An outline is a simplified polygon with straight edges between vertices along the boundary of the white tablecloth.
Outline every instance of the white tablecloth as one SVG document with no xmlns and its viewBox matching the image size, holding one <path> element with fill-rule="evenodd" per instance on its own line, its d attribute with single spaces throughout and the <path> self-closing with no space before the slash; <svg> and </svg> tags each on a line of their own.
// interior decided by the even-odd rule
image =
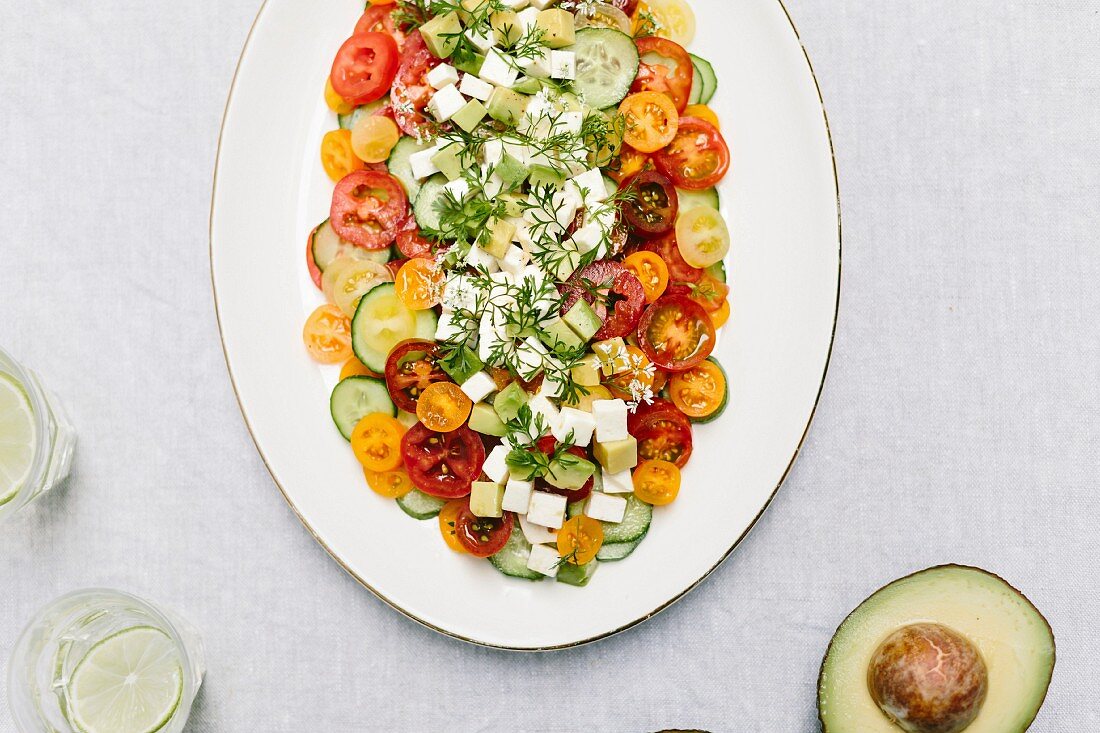
<svg viewBox="0 0 1100 733">
<path fill-rule="evenodd" d="M 820 76 L 838 151 L 845 233 L 843 303 L 832 369 L 814 428 L 788 484 L 742 549 L 696 592 L 641 628 L 585 648 L 535 657 L 474 648 L 425 630 L 384 606 L 333 563 L 287 509 L 254 450 L 230 389 L 213 312 L 207 256 L 207 214 L 218 127 L 236 60 L 258 5 L 257 0 L 47 2 L 4 0 L 0 13 L 0 342 L 38 370 L 67 405 L 81 437 L 71 481 L 0 535 L 0 667 L 25 620 L 51 597 L 81 586 L 126 588 L 176 609 L 204 630 L 210 669 L 189 730 L 289 732 L 568 730 L 643 731 L 669 727 L 777 733 L 815 730 L 815 682 L 821 655 L 835 626 L 854 605 L 882 583 L 924 566 L 951 561 L 987 566 L 1018 585 L 1045 611 L 1059 638 L 1059 663 L 1051 693 L 1034 731 L 1095 730 L 1100 568 L 1100 426 L 1100 3 L 1005 0 L 894 2 L 791 0 L 789 5 Z"/>
</svg>

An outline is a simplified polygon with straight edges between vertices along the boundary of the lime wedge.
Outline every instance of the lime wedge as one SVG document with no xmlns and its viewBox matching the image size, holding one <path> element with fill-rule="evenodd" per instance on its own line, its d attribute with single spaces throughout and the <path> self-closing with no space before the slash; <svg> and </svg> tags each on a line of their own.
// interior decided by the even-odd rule
<svg viewBox="0 0 1100 733">
<path fill-rule="evenodd" d="M 150 627 L 134 627 L 122 631 L 96 644 L 77 665 L 67 687 L 70 720 L 82 733 L 152 733 L 163 727 L 175 713 L 181 700 L 183 675 L 177 646 L 163 631 Z"/>
<path fill-rule="evenodd" d="M 0 505 L 7 503 L 19 492 L 27 478 L 32 465 L 37 439 L 32 408 L 23 389 L 7 375 L 0 373 Z"/>
</svg>

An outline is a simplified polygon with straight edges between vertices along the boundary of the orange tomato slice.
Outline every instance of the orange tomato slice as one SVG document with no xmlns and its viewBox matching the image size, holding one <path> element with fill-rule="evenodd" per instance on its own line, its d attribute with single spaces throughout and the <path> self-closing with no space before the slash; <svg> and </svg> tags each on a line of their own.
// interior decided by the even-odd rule
<svg viewBox="0 0 1100 733">
<path fill-rule="evenodd" d="M 352 431 L 351 446 L 356 457 L 364 468 L 377 473 L 389 472 L 398 469 L 402 463 L 401 441 L 406 429 L 395 417 L 382 413 L 371 413 L 362 418 Z"/>
<path fill-rule="evenodd" d="M 669 396 L 677 408 L 690 418 L 701 419 L 711 416 L 720 409 L 725 402 L 728 388 L 727 380 L 720 367 L 712 361 L 707 360 L 683 372 L 675 373 L 669 381 Z"/>
<path fill-rule="evenodd" d="M 377 472 L 364 468 L 363 471 L 369 487 L 376 493 L 383 497 L 395 499 L 406 495 L 414 488 L 410 478 L 404 469 L 400 468 L 393 471 Z"/>
<path fill-rule="evenodd" d="M 438 263 L 428 258 L 419 257 L 410 259 L 401 266 L 395 278 L 395 293 L 405 306 L 413 310 L 426 310 L 440 303 L 444 284 L 444 274 Z"/>
<path fill-rule="evenodd" d="M 427 387 L 422 393 L 417 403 L 416 412 L 418 419 L 430 430 L 437 432 L 452 432 L 462 426 L 470 415 L 473 403 L 457 384 L 449 382 L 436 382 Z"/>
<path fill-rule="evenodd" d="M 602 546 L 604 539 L 604 533 L 600 522 L 584 515 L 578 515 L 565 522 L 557 535 L 557 546 L 559 554 L 564 562 L 576 565 L 583 565 L 593 560 Z"/>
<path fill-rule="evenodd" d="M 643 250 L 632 254 L 625 258 L 623 265 L 637 277 L 641 283 L 648 303 L 654 303 L 665 291 L 669 282 L 669 271 L 667 266 L 660 256 L 653 252 Z"/>
<path fill-rule="evenodd" d="M 656 459 L 643 461 L 635 470 L 633 474 L 634 493 L 638 499 L 652 505 L 667 505 L 675 500 L 679 492 L 681 481 L 680 469 L 673 463 L 668 461 Z"/>
<path fill-rule="evenodd" d="M 382 377 L 368 368 L 356 357 L 351 357 L 343 366 L 341 370 L 339 379 L 342 380 L 352 376 L 367 376 L 377 378 Z"/>
<path fill-rule="evenodd" d="M 707 105 L 699 104 L 697 105 L 690 105 L 683 111 L 683 116 L 688 117 L 693 117 L 704 120 L 712 124 L 715 128 L 720 130 L 721 125 L 717 114 Z"/>
<path fill-rule="evenodd" d="M 624 142 L 642 153 L 651 153 L 665 147 L 675 139 L 679 124 L 679 116 L 672 100 L 667 95 L 655 92 L 640 92 L 626 97 L 618 108 L 625 121 Z"/>
<path fill-rule="evenodd" d="M 638 400 L 647 392 L 655 392 L 655 379 L 657 371 L 650 360 L 640 348 L 633 344 L 628 344 L 626 348 L 629 364 L 604 380 L 604 384 L 613 396 L 628 400 Z"/>
<path fill-rule="evenodd" d="M 607 169 L 606 173 L 616 181 L 620 183 L 640 172 L 651 162 L 648 155 L 624 144 L 617 157 Z"/>
<path fill-rule="evenodd" d="M 442 509 L 438 517 L 440 531 L 447 546 L 456 553 L 467 554 L 467 551 L 458 538 L 456 526 L 458 516 L 466 508 L 468 501 L 467 497 L 450 500 Z"/>
<path fill-rule="evenodd" d="M 714 325 L 715 329 L 719 329 L 727 323 L 731 314 L 731 310 L 728 299 L 722 301 L 721 305 L 714 312 L 710 313 L 710 316 Z"/>
<path fill-rule="evenodd" d="M 333 88 L 331 82 L 331 76 L 326 79 L 324 95 L 326 103 L 330 110 L 339 115 L 351 114 L 355 107 L 341 97 Z"/>
<path fill-rule="evenodd" d="M 356 156 L 352 148 L 351 137 L 351 131 L 340 129 L 326 133 L 321 143 L 321 161 L 327 175 L 336 183 L 351 173 L 363 169 L 365 165 L 363 161 Z"/>
<path fill-rule="evenodd" d="M 303 341 L 311 357 L 322 364 L 337 364 L 347 360 L 353 356 L 352 348 L 350 319 L 335 305 L 326 304 L 317 308 L 308 318 L 303 329 Z"/>
</svg>

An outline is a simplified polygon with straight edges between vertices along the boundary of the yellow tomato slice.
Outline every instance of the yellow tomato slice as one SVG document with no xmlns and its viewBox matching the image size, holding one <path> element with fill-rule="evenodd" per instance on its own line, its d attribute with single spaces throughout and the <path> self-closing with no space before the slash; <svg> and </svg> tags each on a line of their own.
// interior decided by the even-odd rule
<svg viewBox="0 0 1100 733">
<path fill-rule="evenodd" d="M 352 431 L 351 446 L 356 457 L 364 468 L 377 473 L 393 471 L 402 465 L 401 441 L 406 429 L 395 417 L 382 413 L 371 413 L 362 418 Z"/>
<path fill-rule="evenodd" d="M 716 330 L 725 325 L 729 320 L 731 313 L 731 308 L 727 299 L 722 301 L 722 303 L 717 310 L 710 314 L 714 326 Z"/>
<path fill-rule="evenodd" d="M 378 472 L 372 471 L 364 467 L 363 471 L 369 487 L 376 493 L 383 497 L 395 499 L 406 495 L 414 488 L 410 478 L 402 467 L 392 471 Z"/>
<path fill-rule="evenodd" d="M 339 377 L 341 381 L 352 376 L 368 376 L 376 378 L 381 376 L 368 368 L 356 357 L 351 357 L 343 366 Z"/>
<path fill-rule="evenodd" d="M 303 340 L 309 353 L 314 360 L 324 364 L 335 364 L 343 362 L 352 357 L 351 329 L 349 318 L 334 305 L 326 304 L 317 308 L 308 318 L 303 329 Z"/>
<path fill-rule="evenodd" d="M 684 260 L 693 267 L 705 268 L 722 260 L 730 249 L 730 235 L 725 221 L 719 211 L 706 206 L 702 206 L 680 213 L 676 226 L 677 245 Z"/>
<path fill-rule="evenodd" d="M 693 117 L 704 120 L 712 124 L 715 128 L 720 130 L 720 121 L 717 114 L 711 108 L 706 105 L 698 104 L 700 105 L 689 105 L 684 111 L 683 116 L 688 117 Z"/>
<path fill-rule="evenodd" d="M 459 515 L 466 507 L 468 499 L 461 498 L 449 501 L 442 509 L 438 517 L 440 531 L 447 546 L 452 550 L 461 554 L 467 554 L 467 551 L 458 539 L 456 528 L 456 522 Z"/>
<path fill-rule="evenodd" d="M 645 153 L 652 153 L 668 145 L 676 136 L 679 123 L 679 116 L 672 100 L 667 95 L 655 92 L 640 92 L 626 97 L 620 105 L 619 110 L 624 118 L 624 142 L 636 150 Z"/>
<path fill-rule="evenodd" d="M 321 161 L 327 175 L 336 183 L 351 173 L 364 168 L 365 163 L 354 154 L 351 142 L 351 131 L 340 129 L 326 133 L 321 143 Z"/>
<path fill-rule="evenodd" d="M 417 402 L 416 414 L 421 423 L 431 430 L 438 432 L 452 432 L 462 426 L 470 415 L 473 403 L 457 384 L 449 382 L 435 382 L 424 390 Z"/>
<path fill-rule="evenodd" d="M 557 544 L 558 552 L 564 562 L 576 565 L 583 565 L 593 560 L 603 544 L 604 536 L 602 526 L 599 521 L 583 515 L 577 515 L 571 519 L 567 520 L 557 534 Z"/>
<path fill-rule="evenodd" d="M 629 255 L 623 262 L 624 267 L 634 273 L 641 283 L 647 302 L 652 303 L 658 299 L 665 291 L 669 282 L 669 271 L 667 266 L 660 256 L 653 252 L 643 250 Z"/>
<path fill-rule="evenodd" d="M 689 417 L 699 419 L 708 417 L 720 409 L 725 402 L 728 387 L 726 378 L 719 366 L 711 361 L 707 360 L 694 367 L 683 372 L 675 373 L 669 381 L 669 396 L 677 408 Z"/>
<path fill-rule="evenodd" d="M 367 163 L 380 163 L 386 161 L 400 137 L 400 132 L 395 122 L 387 117 L 375 115 L 363 115 L 356 122 L 351 132 L 351 146 L 354 153 L 359 159 Z"/>
<path fill-rule="evenodd" d="M 597 400 L 608 400 L 613 399 L 613 396 L 608 388 L 601 385 L 585 387 L 587 394 L 576 394 L 574 400 L 562 402 L 564 405 L 588 412 L 592 412 L 592 403 Z"/>
<path fill-rule="evenodd" d="M 694 13 L 689 4 L 683 0 L 646 0 L 639 4 L 636 16 L 636 21 L 643 12 L 648 12 L 657 24 L 655 35 L 675 41 L 682 46 L 688 46 L 694 38 L 696 29 L 696 21 Z"/>
<path fill-rule="evenodd" d="M 349 103 L 341 97 L 333 88 L 331 82 L 331 78 L 326 78 L 324 96 L 326 103 L 330 110 L 339 115 L 349 114 L 354 110 L 354 106 Z"/>
<path fill-rule="evenodd" d="M 414 310 L 423 310 L 434 307 L 441 301 L 444 283 L 444 274 L 438 263 L 431 259 L 422 257 L 409 259 L 399 270 L 395 279 L 395 290 L 398 296 L 406 306 Z"/>
<path fill-rule="evenodd" d="M 680 488 L 681 480 L 680 470 L 673 462 L 656 459 L 643 461 L 634 471 L 633 476 L 634 493 L 638 499 L 652 505 L 667 505 L 676 499 Z"/>
<path fill-rule="evenodd" d="M 361 297 L 381 283 L 391 282 L 393 278 L 388 268 L 383 264 L 351 255 L 342 255 L 334 260 L 326 269 L 322 277 L 322 289 L 326 296 L 349 317 L 353 317 Z"/>
</svg>

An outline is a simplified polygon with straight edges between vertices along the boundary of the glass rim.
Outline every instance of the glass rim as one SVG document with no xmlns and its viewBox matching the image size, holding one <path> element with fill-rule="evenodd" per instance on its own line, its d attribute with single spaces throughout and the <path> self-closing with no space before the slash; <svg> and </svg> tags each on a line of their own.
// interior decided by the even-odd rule
<svg viewBox="0 0 1100 733">
<path fill-rule="evenodd" d="M 49 420 L 50 408 L 36 375 L 26 367 L 0 344 L 0 366 L 10 369 L 26 394 L 31 405 L 36 435 L 35 449 L 30 470 L 24 484 L 8 505 L 0 506 L 0 519 L 27 505 L 36 494 L 25 490 L 28 484 L 32 484 L 48 470 L 51 457 L 53 439 L 49 434 Z"/>
</svg>

